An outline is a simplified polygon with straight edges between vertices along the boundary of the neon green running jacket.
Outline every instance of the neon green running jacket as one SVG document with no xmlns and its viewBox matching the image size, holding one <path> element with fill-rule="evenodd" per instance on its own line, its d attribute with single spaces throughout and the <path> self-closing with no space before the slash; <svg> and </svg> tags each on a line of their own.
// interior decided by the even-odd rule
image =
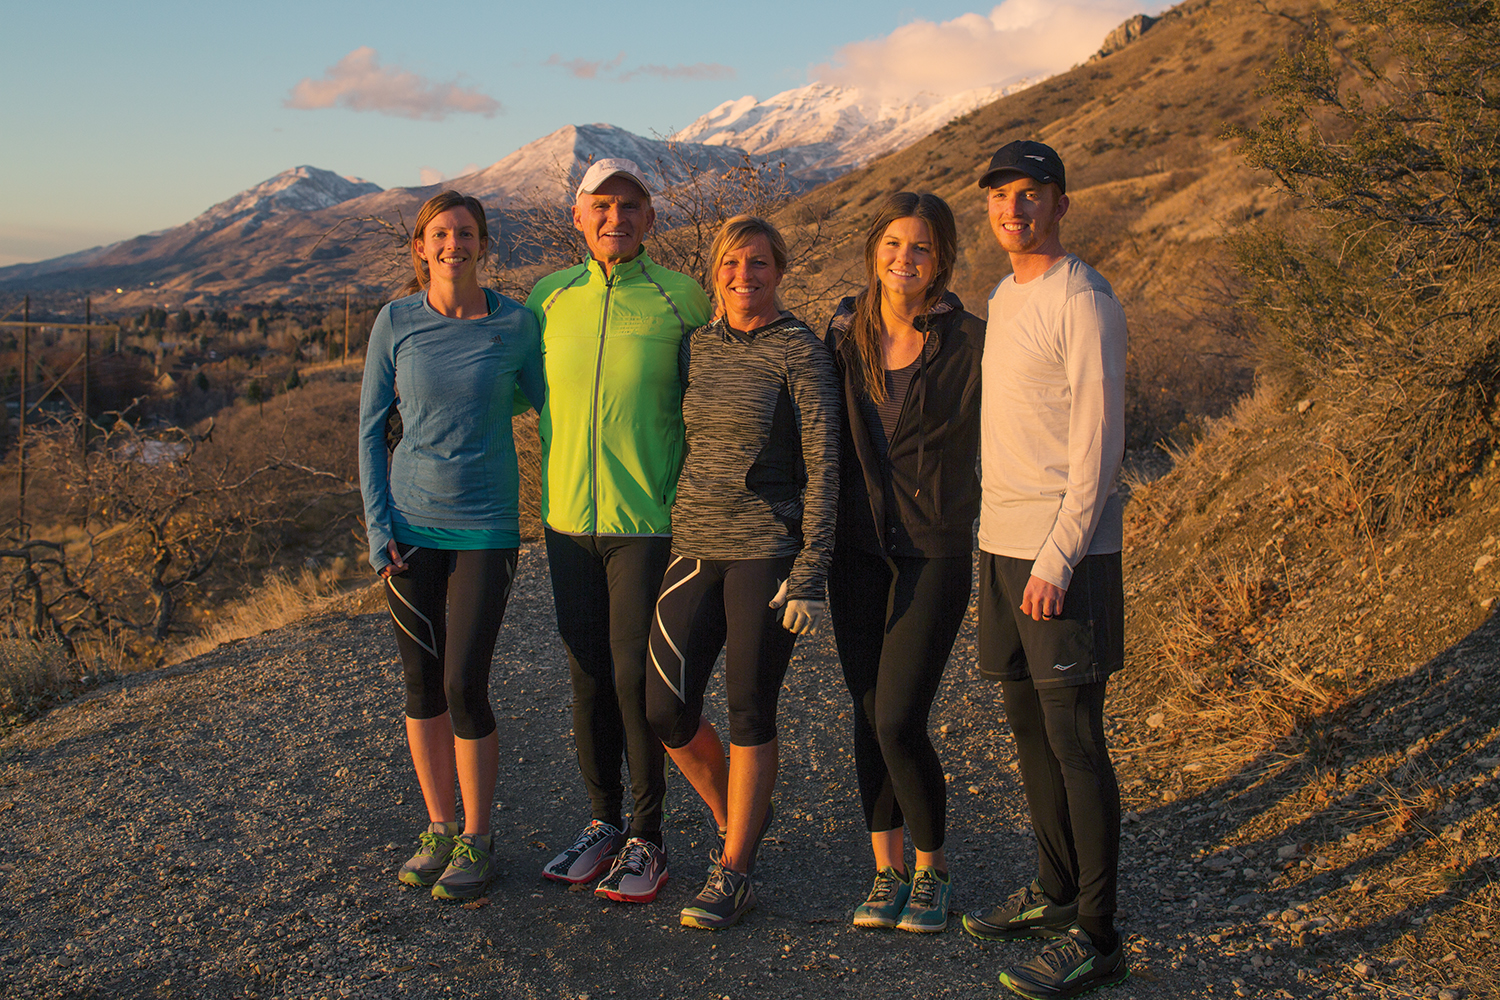
<svg viewBox="0 0 1500 1000">
<path fill-rule="evenodd" d="M 547 396 L 539 424 L 543 456 L 541 516 L 550 529 L 567 534 L 670 535 L 670 513 L 684 451 L 678 352 L 683 335 L 709 321 L 711 309 L 703 290 L 690 277 L 654 264 L 645 253 L 614 267 L 608 277 L 594 259 L 539 280 L 525 303 L 541 324 Z"/>
</svg>

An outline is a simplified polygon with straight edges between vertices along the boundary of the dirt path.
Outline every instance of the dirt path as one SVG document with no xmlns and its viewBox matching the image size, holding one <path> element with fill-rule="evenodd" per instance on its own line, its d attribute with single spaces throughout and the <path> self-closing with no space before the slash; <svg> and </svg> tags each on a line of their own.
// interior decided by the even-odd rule
<svg viewBox="0 0 1500 1000">
<path fill-rule="evenodd" d="M 421 800 L 404 746 L 394 645 L 384 615 L 335 612 L 225 647 L 177 667 L 107 685 L 0 742 L 0 995 L 15 997 L 233 997 L 802 998 L 1002 995 L 995 974 L 1033 946 L 980 944 L 956 929 L 932 937 L 853 930 L 846 919 L 871 878 L 849 751 L 847 700 L 828 629 L 800 647 L 782 697 L 780 811 L 757 872 L 761 905 L 740 927 L 716 934 L 680 928 L 676 912 L 701 886 L 712 827 L 680 775 L 670 782 L 667 831 L 673 878 L 653 905 L 607 904 L 539 878 L 539 868 L 588 816 L 569 735 L 567 675 L 553 629 L 544 558 L 536 547 L 525 551 L 491 685 L 503 749 L 495 828 L 501 874 L 482 906 L 446 906 L 393 880 L 421 822 Z M 1277 944 L 1293 923 L 1264 917 L 1294 907 L 1297 891 L 1247 887 L 1235 867 L 1204 868 L 1203 849 L 1232 818 L 1241 789 L 1225 786 L 1221 794 L 1147 812 L 1127 824 L 1121 898 L 1137 975 L 1101 996 L 1122 1000 L 1215 996 L 1424 996 L 1392 985 L 1340 986 L 1342 967 Z M 950 781 L 950 853 L 959 909 L 986 904 L 1031 878 L 1035 861 L 996 690 L 975 680 L 970 616 L 932 717 Z"/>
</svg>

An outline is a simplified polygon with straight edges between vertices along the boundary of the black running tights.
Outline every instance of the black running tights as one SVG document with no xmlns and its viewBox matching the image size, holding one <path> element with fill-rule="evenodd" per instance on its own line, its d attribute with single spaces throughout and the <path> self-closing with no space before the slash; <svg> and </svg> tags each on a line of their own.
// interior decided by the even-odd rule
<svg viewBox="0 0 1500 1000">
<path fill-rule="evenodd" d="M 1020 767 L 1039 852 L 1039 881 L 1050 898 L 1065 903 L 1077 897 L 1080 918 L 1111 919 L 1116 910 L 1120 831 L 1120 796 L 1102 729 L 1106 682 L 1074 686 L 1035 687 L 1029 679 L 1002 682 L 1006 712 L 1015 739 Z"/>
<path fill-rule="evenodd" d="M 658 839 L 666 787 L 664 750 L 647 722 L 645 703 L 646 658 L 652 613 L 663 572 L 670 557 L 670 538 L 649 536 L 572 536 L 547 529 L 545 535 L 559 632 L 567 650 L 573 698 L 572 717 L 578 762 L 590 801 L 593 818 L 621 828 L 624 791 L 621 775 L 622 758 L 627 764 L 633 800 L 629 836 Z"/>
<path fill-rule="evenodd" d="M 674 557 L 663 580 L 650 638 L 651 663 L 647 681 L 647 712 L 655 733 L 669 748 L 687 745 L 698 731 L 706 687 L 721 649 L 725 652 L 725 684 L 731 744 L 744 747 L 761 746 L 775 739 L 778 698 L 796 636 L 781 625 L 784 610 L 767 606 L 792 567 L 794 556 L 768 559 L 708 560 Z"/>
<path fill-rule="evenodd" d="M 972 582 L 972 558 L 894 558 L 895 572 L 883 557 L 839 547 L 835 552 L 829 579 L 830 613 L 840 660 L 853 703 L 856 768 L 867 829 L 873 833 L 908 827 L 915 849 L 933 853 L 944 846 L 946 787 L 941 763 L 927 732 L 930 709 L 968 603 Z"/>
<path fill-rule="evenodd" d="M 449 712 L 455 737 L 478 741 L 496 730 L 488 695 L 490 668 L 519 554 L 516 548 L 455 551 L 416 547 L 402 555 L 409 569 L 386 578 L 386 594 L 402 659 L 406 694 L 406 716 L 423 721 Z"/>
</svg>

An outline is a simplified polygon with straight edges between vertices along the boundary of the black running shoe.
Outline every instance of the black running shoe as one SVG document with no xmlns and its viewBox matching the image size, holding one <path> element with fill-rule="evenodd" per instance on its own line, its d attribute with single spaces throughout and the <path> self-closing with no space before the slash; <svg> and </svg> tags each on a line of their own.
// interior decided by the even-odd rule
<svg viewBox="0 0 1500 1000">
<path fill-rule="evenodd" d="M 1123 942 L 1109 955 L 1101 954 L 1083 929 L 1075 925 L 1068 929 L 1066 936 L 1050 944 L 1038 955 L 1029 961 L 1011 967 L 999 975 L 1000 984 L 1029 1000 L 1066 1000 L 1097 988 L 1119 983 L 1128 977 L 1129 971 L 1123 956 Z"/>
<path fill-rule="evenodd" d="M 681 911 L 680 922 L 684 926 L 713 930 L 723 929 L 737 923 L 743 915 L 757 904 L 748 873 L 741 873 L 722 866 L 719 852 L 710 852 L 712 865 L 704 887 L 690 905 Z"/>
<path fill-rule="evenodd" d="M 1055 937 L 1065 934 L 1077 919 L 1078 909 L 1076 900 L 1065 904 L 1055 903 L 1042 889 L 1038 880 L 1015 892 L 1006 900 L 985 911 L 976 910 L 965 914 L 962 919 L 963 929 L 972 936 L 983 940 L 1000 941 L 1028 937 Z"/>
</svg>

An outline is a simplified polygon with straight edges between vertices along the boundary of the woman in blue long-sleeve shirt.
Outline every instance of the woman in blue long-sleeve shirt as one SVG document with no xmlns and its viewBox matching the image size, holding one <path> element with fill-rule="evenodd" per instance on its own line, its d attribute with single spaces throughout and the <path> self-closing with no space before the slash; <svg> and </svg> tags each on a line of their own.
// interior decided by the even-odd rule
<svg viewBox="0 0 1500 1000">
<path fill-rule="evenodd" d="M 496 726 L 488 700 L 489 668 L 519 553 L 518 472 L 510 419 L 516 387 L 538 408 L 543 402 L 544 384 L 536 319 L 522 305 L 479 284 L 478 275 L 490 246 L 484 211 L 478 200 L 446 190 L 425 203 L 418 216 L 410 246 L 415 274 L 407 296 L 384 306 L 370 334 L 361 399 L 360 470 L 371 563 L 384 579 L 404 668 L 408 741 L 430 820 L 416 854 L 401 867 L 398 878 L 447 899 L 478 897 L 492 876 L 490 814 L 498 766 Z M 388 460 L 384 428 L 392 404 L 399 406 L 404 434 Z M 464 823 L 458 824 L 454 789 L 455 775 L 463 797 Z"/>
</svg>

